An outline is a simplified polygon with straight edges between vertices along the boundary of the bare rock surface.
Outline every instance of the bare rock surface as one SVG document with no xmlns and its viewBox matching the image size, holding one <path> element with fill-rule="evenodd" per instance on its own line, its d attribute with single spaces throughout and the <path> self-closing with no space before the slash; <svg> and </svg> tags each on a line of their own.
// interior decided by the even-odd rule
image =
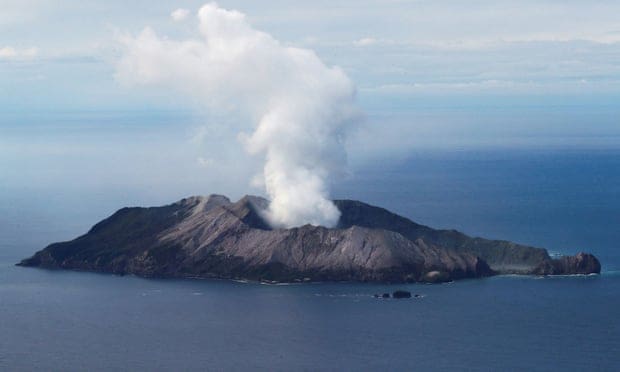
<svg viewBox="0 0 620 372">
<path fill-rule="evenodd" d="M 600 273 L 601 267 L 599 260 L 594 255 L 581 252 L 574 256 L 569 256 L 561 257 L 557 259 L 549 261 L 545 261 L 534 270 L 533 274 L 552 275 L 573 275 L 578 274 L 585 275 L 595 273 Z"/>
<path fill-rule="evenodd" d="M 464 278 L 482 277 L 502 273 L 551 275 L 556 274 L 584 274 L 600 272 L 600 264 L 594 256 L 586 254 L 552 260 L 545 249 L 524 246 L 509 242 L 472 238 L 454 230 L 436 230 L 416 223 L 383 209 L 357 201 L 336 199 L 335 203 L 342 213 L 339 225 L 332 229 L 309 225 L 288 229 L 272 229 L 262 216 L 269 202 L 257 196 L 247 196 L 234 203 L 220 195 L 190 197 L 167 206 L 146 208 L 124 208 L 94 226 L 88 233 L 71 241 L 52 244 L 18 265 L 56 269 L 67 269 L 129 274 L 150 277 L 184 277 L 258 280 L 272 282 L 329 281 L 428 282 L 441 282 Z"/>
</svg>

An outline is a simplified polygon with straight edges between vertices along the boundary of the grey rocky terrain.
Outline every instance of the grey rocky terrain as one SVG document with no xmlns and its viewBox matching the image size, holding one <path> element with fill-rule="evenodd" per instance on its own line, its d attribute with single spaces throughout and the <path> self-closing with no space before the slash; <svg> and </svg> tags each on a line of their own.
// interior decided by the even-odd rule
<svg viewBox="0 0 620 372">
<path fill-rule="evenodd" d="M 249 195 L 234 203 L 220 194 L 207 197 L 191 197 L 166 206 L 146 208 L 124 208 L 94 226 L 88 233 L 71 241 L 52 244 L 17 265 L 56 269 L 68 269 L 138 275 L 148 277 L 179 277 L 240 279 L 274 282 L 322 281 L 435 282 L 481 277 L 505 273 L 545 275 L 600 273 L 600 263 L 592 254 L 580 253 L 573 257 L 551 258 L 546 250 L 503 241 L 473 238 L 454 230 L 437 230 L 416 223 L 381 208 L 350 200 L 334 200 L 342 214 L 338 226 L 331 228 L 308 225 L 287 229 L 272 229 L 261 216 L 268 203 L 265 199 Z"/>
</svg>

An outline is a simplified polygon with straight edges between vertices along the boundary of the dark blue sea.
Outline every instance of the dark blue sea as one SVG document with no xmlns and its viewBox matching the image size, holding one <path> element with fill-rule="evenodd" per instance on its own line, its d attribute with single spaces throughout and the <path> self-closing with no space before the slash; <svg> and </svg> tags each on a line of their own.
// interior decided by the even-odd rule
<svg viewBox="0 0 620 372">
<path fill-rule="evenodd" d="M 426 151 L 395 161 L 374 163 L 355 170 L 350 177 L 334 185 L 334 197 L 358 199 L 393 210 L 418 222 L 440 228 L 455 228 L 471 235 L 510 240 L 547 248 L 558 255 L 590 251 L 602 260 L 603 275 L 546 278 L 506 276 L 436 285 L 315 284 L 269 285 L 211 280 L 158 280 L 87 273 L 50 271 L 12 266 L 16 262 L 53 241 L 69 239 L 86 231 L 92 224 L 126 204 L 149 204 L 139 193 L 71 191 L 61 193 L 32 185 L 25 189 L 0 186 L 0 370 L 96 371 L 101 370 L 335 370 L 595 371 L 620 371 L 620 151 L 595 149 L 539 150 L 496 150 Z M 372 294 L 406 288 L 422 297 L 408 300 L 377 300 Z"/>
</svg>

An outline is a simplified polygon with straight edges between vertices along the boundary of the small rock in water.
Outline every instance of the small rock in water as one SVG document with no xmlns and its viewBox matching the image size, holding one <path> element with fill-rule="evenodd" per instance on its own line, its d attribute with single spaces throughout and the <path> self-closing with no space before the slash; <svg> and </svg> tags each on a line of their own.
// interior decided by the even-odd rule
<svg viewBox="0 0 620 372">
<path fill-rule="evenodd" d="M 382 298 L 390 298 L 390 294 L 388 293 L 383 293 L 382 296 Z"/>
<path fill-rule="evenodd" d="M 411 292 L 402 290 L 398 290 L 394 292 L 393 293 L 392 295 L 394 299 L 410 298 L 412 297 Z"/>
</svg>

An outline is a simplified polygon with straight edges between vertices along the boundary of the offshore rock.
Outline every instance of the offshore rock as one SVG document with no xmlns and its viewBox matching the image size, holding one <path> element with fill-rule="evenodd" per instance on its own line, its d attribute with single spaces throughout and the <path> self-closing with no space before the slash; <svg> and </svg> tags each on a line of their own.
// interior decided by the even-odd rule
<svg viewBox="0 0 620 372">
<path fill-rule="evenodd" d="M 395 299 L 411 298 L 412 297 L 411 292 L 403 290 L 398 290 L 393 292 L 392 297 Z"/>
</svg>

